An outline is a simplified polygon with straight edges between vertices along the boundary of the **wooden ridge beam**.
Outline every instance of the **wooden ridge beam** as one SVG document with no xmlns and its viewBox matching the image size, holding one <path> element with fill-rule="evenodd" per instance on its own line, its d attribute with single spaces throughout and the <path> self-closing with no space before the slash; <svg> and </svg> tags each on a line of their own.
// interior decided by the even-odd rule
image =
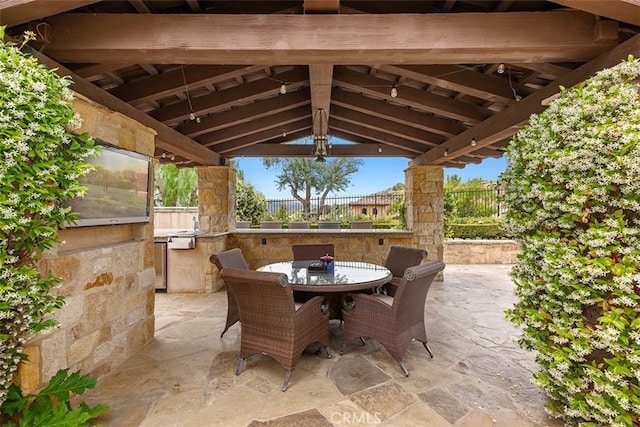
<svg viewBox="0 0 640 427">
<path fill-rule="evenodd" d="M 44 47 L 47 54 L 60 62 L 123 62 L 138 63 L 143 56 L 146 62 L 157 64 L 289 64 L 367 64 L 371 63 L 404 64 L 442 64 L 502 62 L 585 62 L 618 44 L 618 34 L 608 25 L 608 31 L 600 32 L 599 27 L 604 24 L 589 13 L 568 10 L 547 12 L 467 13 L 443 14 L 279 15 L 145 14 L 89 14 L 73 13 L 56 15 L 45 19 L 53 28 L 54 38 Z M 594 33 L 604 34 L 598 41 L 594 41 Z M 320 33 L 323 37 L 309 37 Z"/>
<path fill-rule="evenodd" d="M 309 64 L 309 77 L 311 92 L 311 112 L 314 120 L 313 131 L 313 135 L 327 135 L 328 129 L 329 111 L 333 78 L 333 66 L 330 64 Z M 319 111 L 323 111 L 325 115 L 323 120 L 321 119 Z"/>
</svg>

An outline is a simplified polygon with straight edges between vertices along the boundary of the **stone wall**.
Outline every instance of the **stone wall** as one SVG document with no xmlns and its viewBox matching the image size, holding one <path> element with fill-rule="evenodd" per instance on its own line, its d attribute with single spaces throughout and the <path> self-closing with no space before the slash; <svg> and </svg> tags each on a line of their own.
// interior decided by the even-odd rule
<svg viewBox="0 0 640 427">
<path fill-rule="evenodd" d="M 236 232 L 229 235 L 226 244 L 227 249 L 232 248 L 240 248 L 251 268 L 256 268 L 273 262 L 288 261 L 292 259 L 291 245 L 299 243 L 324 243 L 329 242 L 334 244 L 336 259 L 369 262 L 383 264 L 391 245 L 397 245 L 412 246 L 413 232 L 375 230 L 375 232 L 360 233 L 350 230 L 345 232 L 326 230 L 322 230 L 322 233 L 281 231 L 268 232 L 264 230 L 259 233 L 248 233 Z"/>
<path fill-rule="evenodd" d="M 62 286 L 53 292 L 65 297 L 66 305 L 54 314 L 61 327 L 37 335 L 25 349 L 29 359 L 20 366 L 17 380 L 26 392 L 42 388 L 59 369 L 68 368 L 72 371 L 79 370 L 97 377 L 105 374 L 131 356 L 153 337 L 154 325 L 154 292 L 153 223 L 75 228 L 59 231 L 61 243 L 44 255 L 40 267 L 43 272 L 51 272 L 62 279 Z M 80 130 L 113 145 L 150 156 L 154 154 L 154 132 L 121 114 L 112 112 L 78 95 L 74 107 L 84 120 Z"/>
<path fill-rule="evenodd" d="M 193 228 L 193 217 L 198 218 L 198 207 L 155 207 L 153 217 L 155 231 L 156 230 L 189 230 Z"/>
<path fill-rule="evenodd" d="M 516 258 L 520 251 L 519 244 L 511 240 L 480 240 L 458 239 L 450 239 L 445 242 L 444 251 L 444 262 L 448 264 L 515 264 Z"/>
<path fill-rule="evenodd" d="M 216 266 L 209 261 L 210 256 L 215 253 L 225 250 L 227 235 L 222 233 L 221 235 L 197 236 L 196 241 L 195 249 L 185 250 L 174 250 L 168 249 L 167 254 L 167 293 L 211 293 L 223 288 L 223 283 L 220 278 Z"/>
</svg>

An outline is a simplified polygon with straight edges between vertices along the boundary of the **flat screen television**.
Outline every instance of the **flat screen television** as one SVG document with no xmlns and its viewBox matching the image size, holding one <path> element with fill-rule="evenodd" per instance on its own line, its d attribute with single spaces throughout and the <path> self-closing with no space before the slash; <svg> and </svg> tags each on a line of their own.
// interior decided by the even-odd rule
<svg viewBox="0 0 640 427">
<path fill-rule="evenodd" d="M 80 183 L 88 188 L 85 197 L 72 199 L 65 202 L 65 206 L 71 206 L 74 211 L 79 214 L 79 221 L 68 226 L 73 227 L 142 223 L 150 221 L 152 185 L 152 161 L 150 157 L 141 154 L 100 143 L 101 149 L 99 155 L 86 160 L 95 166 L 95 170 L 79 179 Z"/>
</svg>

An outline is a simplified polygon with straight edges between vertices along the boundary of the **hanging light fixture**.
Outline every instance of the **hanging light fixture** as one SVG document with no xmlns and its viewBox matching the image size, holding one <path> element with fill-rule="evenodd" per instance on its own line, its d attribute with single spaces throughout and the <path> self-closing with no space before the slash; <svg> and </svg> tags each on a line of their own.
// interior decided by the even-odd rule
<svg viewBox="0 0 640 427">
<path fill-rule="evenodd" d="M 286 83 L 283 81 L 281 84 L 279 92 L 281 95 L 285 95 L 287 92 Z"/>
<path fill-rule="evenodd" d="M 190 114 L 189 112 L 189 120 L 192 121 L 196 120 L 196 124 L 201 122 L 201 118 L 194 113 L 192 104 L 190 96 L 188 89 L 187 82 L 185 74 L 183 65 L 181 63 L 181 69 L 183 80 L 186 96 L 188 102 Z"/>
<path fill-rule="evenodd" d="M 326 156 L 330 155 L 331 146 L 328 135 L 323 133 L 324 132 L 323 119 L 325 124 L 327 120 L 325 109 L 317 109 L 314 114 L 314 124 L 317 123 L 317 127 L 313 126 L 319 132 L 313 136 L 313 149 L 311 154 L 316 157 L 316 162 L 324 162 Z"/>
<path fill-rule="evenodd" d="M 394 84 L 391 89 L 390 95 L 392 98 L 396 98 L 398 95 L 397 87 Z"/>
</svg>

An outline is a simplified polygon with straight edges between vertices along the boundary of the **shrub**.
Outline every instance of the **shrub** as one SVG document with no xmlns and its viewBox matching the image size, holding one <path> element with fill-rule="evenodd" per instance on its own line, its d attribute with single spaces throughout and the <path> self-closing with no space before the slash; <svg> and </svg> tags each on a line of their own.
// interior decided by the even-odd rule
<svg viewBox="0 0 640 427">
<path fill-rule="evenodd" d="M 84 194 L 85 188 L 80 186 L 77 178 L 87 173 L 92 167 L 83 160 L 94 153 L 93 141 L 85 134 L 77 135 L 69 132 L 81 122 L 71 106 L 72 94 L 67 87 L 71 82 L 40 65 L 37 60 L 23 53 L 13 44 L 4 42 L 4 28 L 0 26 L 0 160 L 0 257 L 0 405 L 4 402 L 18 364 L 24 358 L 23 347 L 28 338 L 45 328 L 56 325 L 47 315 L 63 304 L 63 298 L 49 295 L 49 290 L 60 283 L 59 279 L 50 275 L 43 277 L 37 268 L 37 262 L 43 252 L 58 242 L 57 230 L 78 217 L 67 208 L 60 205 L 62 201 Z"/>
<path fill-rule="evenodd" d="M 529 124 L 516 135 L 508 149 L 509 163 L 500 180 L 506 188 L 505 200 L 509 207 L 504 225 L 521 243 L 522 251 L 512 272 L 518 301 L 506 314 L 512 322 L 523 327 L 520 346 L 535 351 L 539 369 L 534 376 L 535 381 L 550 397 L 549 412 L 571 424 L 587 426 L 640 426 L 640 232 L 640 105 L 639 94 L 640 62 L 631 58 L 617 66 L 603 71 L 574 89 L 566 90 L 540 115 L 532 116 Z"/>
</svg>

